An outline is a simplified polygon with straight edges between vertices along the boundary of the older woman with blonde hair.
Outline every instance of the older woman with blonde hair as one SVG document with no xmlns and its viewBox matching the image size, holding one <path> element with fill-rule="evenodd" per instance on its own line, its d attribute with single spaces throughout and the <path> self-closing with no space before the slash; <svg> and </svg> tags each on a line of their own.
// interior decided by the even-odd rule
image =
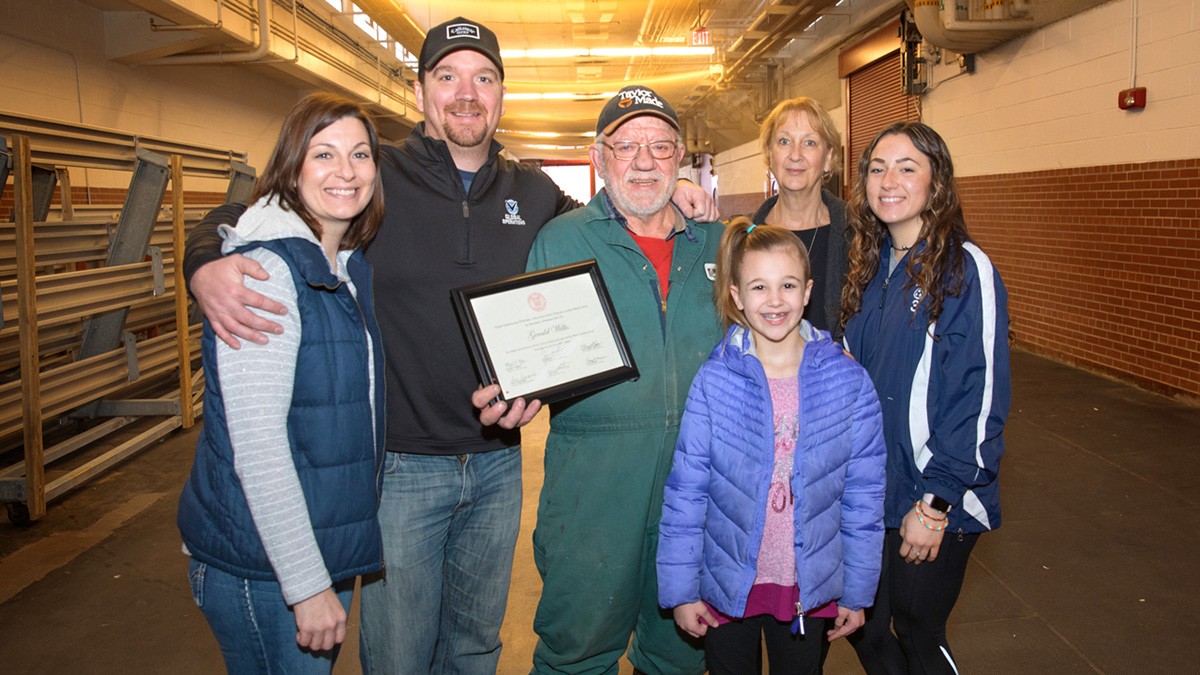
<svg viewBox="0 0 1200 675">
<path fill-rule="evenodd" d="M 846 220 L 846 203 L 822 186 L 841 169 L 841 139 L 830 115 L 818 101 L 805 97 L 797 97 L 780 102 L 763 122 L 759 139 L 764 160 L 778 184 L 779 193 L 767 199 L 751 217 L 754 223 L 781 227 L 796 233 L 808 252 L 814 286 L 804 316 L 814 327 L 833 332 L 835 337 L 840 337 L 839 320 L 840 299 L 848 268 L 849 241 Z"/>
</svg>

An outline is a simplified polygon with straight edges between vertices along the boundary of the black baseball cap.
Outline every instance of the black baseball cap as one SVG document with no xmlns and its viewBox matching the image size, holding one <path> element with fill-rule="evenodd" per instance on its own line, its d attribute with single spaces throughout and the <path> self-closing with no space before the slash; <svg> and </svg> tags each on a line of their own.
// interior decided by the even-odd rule
<svg viewBox="0 0 1200 675">
<path fill-rule="evenodd" d="M 501 80 L 505 77 L 497 38 L 494 32 L 481 24 L 462 17 L 458 17 L 434 27 L 428 32 L 422 46 L 419 58 L 418 79 L 423 80 L 424 73 L 435 66 L 441 59 L 452 52 L 464 49 L 471 49 L 488 57 L 498 68 Z"/>
<path fill-rule="evenodd" d="M 625 122 L 633 117 L 643 115 L 652 115 L 662 118 L 678 131 L 680 127 L 678 117 L 672 106 L 663 98 L 647 87 L 636 85 L 631 85 L 623 88 L 611 99 L 606 103 L 599 116 L 596 129 L 597 136 L 610 134 Z"/>
</svg>

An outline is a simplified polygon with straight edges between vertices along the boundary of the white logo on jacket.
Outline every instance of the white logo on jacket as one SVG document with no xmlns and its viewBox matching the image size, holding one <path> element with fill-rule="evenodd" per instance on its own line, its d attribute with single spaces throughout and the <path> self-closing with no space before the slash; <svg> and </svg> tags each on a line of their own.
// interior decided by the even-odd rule
<svg viewBox="0 0 1200 675">
<path fill-rule="evenodd" d="M 913 292 L 913 299 L 910 308 L 910 312 L 915 315 L 920 304 L 924 297 L 923 289 L 916 287 Z"/>
<path fill-rule="evenodd" d="M 503 217 L 502 222 L 507 225 L 513 225 L 522 226 L 526 225 L 526 221 L 519 215 L 519 205 L 516 199 L 505 199 L 505 205 L 506 213 Z"/>
</svg>

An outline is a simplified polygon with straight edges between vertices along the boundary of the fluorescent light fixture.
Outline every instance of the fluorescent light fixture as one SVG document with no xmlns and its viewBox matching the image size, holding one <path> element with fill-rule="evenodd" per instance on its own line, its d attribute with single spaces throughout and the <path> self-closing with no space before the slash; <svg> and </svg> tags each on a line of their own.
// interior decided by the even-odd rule
<svg viewBox="0 0 1200 675">
<path fill-rule="evenodd" d="M 588 148 L 588 145 L 561 145 L 539 144 L 526 144 L 522 146 L 529 149 L 538 150 L 562 151 L 569 150 L 580 150 Z"/>
<path fill-rule="evenodd" d="M 566 137 L 595 137 L 595 131 L 587 131 L 576 134 L 553 132 L 508 130 L 504 129 L 497 129 L 497 133 L 506 135 L 539 138 L 546 138 L 548 139 Z"/>
<path fill-rule="evenodd" d="M 585 48 L 567 48 L 555 49 L 545 48 L 547 49 L 509 50 L 502 50 L 501 54 L 502 58 L 506 60 L 512 58 L 534 58 L 543 59 L 564 58 L 583 57 L 588 55 L 589 50 Z"/>
<path fill-rule="evenodd" d="M 715 48 L 711 46 L 690 47 L 684 46 L 660 46 L 655 47 L 592 48 L 540 49 L 518 49 L 502 50 L 501 55 L 504 60 L 526 58 L 552 59 L 557 58 L 584 58 L 588 57 L 611 58 L 660 56 L 669 57 L 712 56 L 715 52 Z"/>
<path fill-rule="evenodd" d="M 505 101 L 563 100 L 568 101 L 593 100 L 606 100 L 616 95 L 616 91 L 610 92 L 597 92 L 583 93 L 561 92 L 507 92 L 504 97 Z"/>
</svg>

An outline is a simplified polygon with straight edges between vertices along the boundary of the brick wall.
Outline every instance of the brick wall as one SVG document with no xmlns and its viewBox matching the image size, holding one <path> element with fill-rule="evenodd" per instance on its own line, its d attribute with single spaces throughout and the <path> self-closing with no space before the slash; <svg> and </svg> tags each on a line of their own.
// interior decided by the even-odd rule
<svg viewBox="0 0 1200 675">
<path fill-rule="evenodd" d="M 969 230 L 994 260 L 1009 290 L 1012 325 L 1018 346 L 1172 395 L 1200 396 L 1200 159 L 1192 159 L 958 178 Z"/>
<path fill-rule="evenodd" d="M 1010 296 L 1010 313 L 1017 346 L 1170 395 L 1200 397 L 1200 159 L 1195 159 L 958 178 L 970 232 L 999 267 Z M 722 196 L 719 205 L 725 216 L 754 211 L 764 197 L 759 193 Z"/>
</svg>

